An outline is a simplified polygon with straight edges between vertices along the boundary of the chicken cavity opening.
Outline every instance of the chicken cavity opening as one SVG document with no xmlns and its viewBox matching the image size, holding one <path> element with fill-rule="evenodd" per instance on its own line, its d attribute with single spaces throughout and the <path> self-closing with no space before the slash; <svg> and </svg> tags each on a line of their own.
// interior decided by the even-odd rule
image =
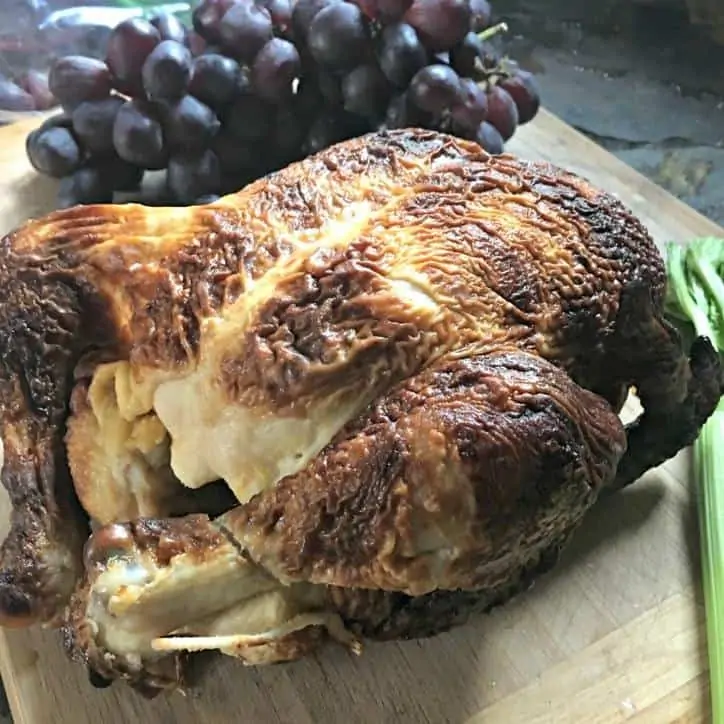
<svg viewBox="0 0 724 724">
<path fill-rule="evenodd" d="M 298 417 L 268 414 L 230 402 L 213 383 L 213 367 L 207 364 L 174 379 L 170 373 L 152 370 L 136 377 L 128 361 L 98 365 L 91 379 L 78 384 L 73 394 L 66 438 L 69 465 L 79 500 L 91 518 L 101 525 L 143 517 L 161 518 L 199 511 L 213 516 L 225 511 L 234 502 L 242 502 L 306 466 L 360 407 L 361 400 L 332 398 L 319 401 Z"/>
</svg>

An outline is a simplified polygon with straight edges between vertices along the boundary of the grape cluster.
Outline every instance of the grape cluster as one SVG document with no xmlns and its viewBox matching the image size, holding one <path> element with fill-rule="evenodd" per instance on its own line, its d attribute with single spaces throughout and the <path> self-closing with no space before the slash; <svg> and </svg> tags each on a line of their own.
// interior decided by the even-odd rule
<svg viewBox="0 0 724 724">
<path fill-rule="evenodd" d="M 146 171 L 166 171 L 161 204 L 205 203 L 216 196 L 242 187 L 249 181 L 337 142 L 377 129 L 415 126 L 445 131 L 477 142 L 489 152 L 497 155 L 519 125 L 533 119 L 540 103 L 534 77 L 497 53 L 490 38 L 505 26 L 492 24 L 488 0 L 203 0 L 193 10 L 193 28 L 187 28 L 173 15 L 127 20 L 116 27 L 108 39 L 105 61 L 76 55 L 59 58 L 51 68 L 48 87 L 64 109 L 27 136 L 27 157 L 38 171 L 61 179 L 58 205 L 111 202 L 116 191 L 137 191 Z"/>
</svg>

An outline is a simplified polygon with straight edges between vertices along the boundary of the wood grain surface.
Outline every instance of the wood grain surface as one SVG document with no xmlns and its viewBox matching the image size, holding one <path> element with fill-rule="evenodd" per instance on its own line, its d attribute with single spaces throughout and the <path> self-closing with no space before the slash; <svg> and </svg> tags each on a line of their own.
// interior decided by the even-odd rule
<svg viewBox="0 0 724 724">
<path fill-rule="evenodd" d="M 363 657 L 355 658 L 334 646 L 305 661 L 263 669 L 246 668 L 230 659 L 211 659 L 200 689 L 193 696 L 173 695 L 148 702 L 120 685 L 101 691 L 91 689 L 81 668 L 66 661 L 55 631 L 0 631 L 0 667 L 17 724 L 172 724 L 248 722 L 252 724 L 408 724 L 437 723 L 504 724 L 610 724 L 629 720 L 638 724 L 709 722 L 703 614 L 698 582 L 698 548 L 688 455 L 684 452 L 622 493 L 596 505 L 557 568 L 530 591 L 504 607 L 450 633 L 426 641 L 367 645 Z M 659 242 L 684 241 L 696 235 L 724 233 L 721 229 L 549 114 L 542 112 L 535 122 L 521 129 L 508 148 L 523 157 L 549 160 L 582 174 L 619 197 L 643 219 Z M 27 125 L 18 124 L 0 129 L 0 232 L 8 231 L 26 219 L 51 209 L 55 183 L 31 173 L 23 152 Z M 5 521 L 8 503 L 0 499 L 0 518 Z"/>
</svg>

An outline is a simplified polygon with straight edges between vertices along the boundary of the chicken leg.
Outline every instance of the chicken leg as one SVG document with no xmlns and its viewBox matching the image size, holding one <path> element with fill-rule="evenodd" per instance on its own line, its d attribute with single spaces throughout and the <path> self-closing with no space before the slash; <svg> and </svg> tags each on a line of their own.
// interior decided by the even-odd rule
<svg viewBox="0 0 724 724">
<path fill-rule="evenodd" d="M 198 518 L 139 523 L 97 531 L 88 543 L 88 579 L 75 604 L 70 630 L 77 654 L 106 677 L 122 676 L 147 693 L 155 685 L 175 685 L 176 660 L 171 664 L 167 652 L 215 647 L 248 660 L 277 660 L 307 652 L 311 626 L 348 642 L 341 621 L 360 591 L 372 589 L 415 597 L 442 591 L 469 591 L 491 599 L 552 549 L 558 550 L 614 475 L 626 443 L 621 420 L 603 399 L 577 386 L 562 370 L 534 355 L 509 350 L 458 360 L 444 360 L 399 385 L 344 428 L 308 467 L 214 521 Z M 266 615 L 269 632 L 259 632 L 249 602 L 272 592 L 278 617 Z M 144 666 L 138 666 L 138 653 L 145 653 Z M 163 532 L 154 537 L 145 532 L 150 528 Z M 364 629 L 359 607 L 354 616 Z"/>
</svg>

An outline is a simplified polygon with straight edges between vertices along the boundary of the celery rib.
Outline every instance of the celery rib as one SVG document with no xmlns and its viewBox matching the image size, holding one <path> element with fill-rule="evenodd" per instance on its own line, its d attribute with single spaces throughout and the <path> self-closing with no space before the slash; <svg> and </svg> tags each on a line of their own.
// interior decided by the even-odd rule
<svg viewBox="0 0 724 724">
<path fill-rule="evenodd" d="M 706 628 L 711 690 L 712 721 L 716 724 L 724 724 L 724 401 L 720 400 L 716 410 L 702 428 L 693 445 L 693 459 L 696 478 L 701 548 L 702 581 L 706 618 Z M 667 312 L 676 319 L 688 321 L 698 335 L 708 337 L 721 356 L 724 350 L 724 239 L 704 238 L 693 240 L 686 248 L 669 244 L 667 256 L 667 271 L 668 281 Z"/>
</svg>

